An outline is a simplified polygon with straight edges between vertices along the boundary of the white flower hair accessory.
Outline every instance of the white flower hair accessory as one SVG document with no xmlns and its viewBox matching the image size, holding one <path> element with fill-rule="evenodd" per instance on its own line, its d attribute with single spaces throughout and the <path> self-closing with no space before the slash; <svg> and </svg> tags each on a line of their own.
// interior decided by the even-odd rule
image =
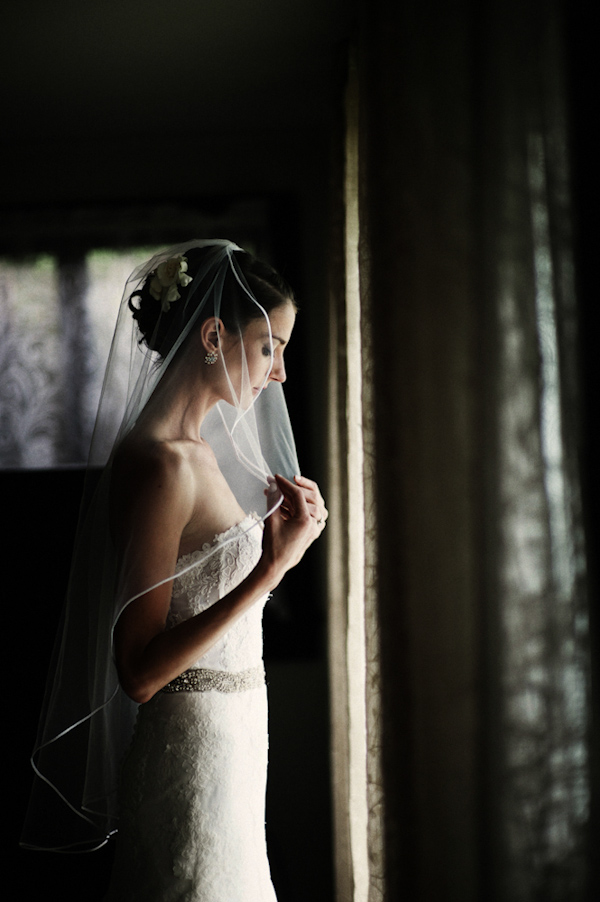
<svg viewBox="0 0 600 902">
<path fill-rule="evenodd" d="M 178 286 L 185 287 L 192 281 L 192 277 L 187 274 L 187 259 L 180 254 L 160 264 L 157 268 L 150 283 L 149 290 L 152 297 L 161 303 L 161 308 L 164 313 L 168 312 L 172 303 L 180 298 Z"/>
</svg>

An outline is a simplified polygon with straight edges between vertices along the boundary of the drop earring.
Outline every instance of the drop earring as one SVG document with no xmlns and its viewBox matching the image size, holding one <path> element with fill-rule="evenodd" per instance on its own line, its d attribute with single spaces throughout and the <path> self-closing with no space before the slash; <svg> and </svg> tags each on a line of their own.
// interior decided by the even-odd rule
<svg viewBox="0 0 600 902">
<path fill-rule="evenodd" d="M 215 364 L 217 361 L 217 356 L 216 352 L 212 351 L 209 351 L 205 356 L 204 360 L 206 364 L 211 365 Z"/>
</svg>

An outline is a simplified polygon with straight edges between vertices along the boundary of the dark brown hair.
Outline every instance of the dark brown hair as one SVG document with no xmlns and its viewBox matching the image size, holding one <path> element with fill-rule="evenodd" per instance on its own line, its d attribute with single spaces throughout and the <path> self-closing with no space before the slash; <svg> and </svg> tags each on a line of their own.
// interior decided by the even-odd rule
<svg viewBox="0 0 600 902">
<path fill-rule="evenodd" d="M 209 252 L 214 253 L 214 246 L 188 249 L 184 254 L 188 265 L 187 272 L 193 280 L 188 287 L 178 287 L 180 299 L 173 303 L 167 313 L 162 311 L 160 302 L 150 294 L 150 284 L 154 273 L 150 273 L 141 289 L 132 293 L 128 303 L 140 333 L 140 341 L 164 358 L 194 314 L 209 285 L 212 274 L 204 278 L 205 285 L 193 279 L 206 261 Z M 234 255 L 234 264 L 258 302 L 267 313 L 287 302 L 291 302 L 296 307 L 292 289 L 283 277 L 270 265 L 244 252 L 236 251 Z M 260 312 L 240 285 L 232 271 L 228 268 L 222 293 L 220 315 L 226 329 L 238 328 L 243 331 L 250 321 L 261 316 Z M 214 314 L 212 307 L 205 317 L 199 316 L 197 325 Z"/>
</svg>

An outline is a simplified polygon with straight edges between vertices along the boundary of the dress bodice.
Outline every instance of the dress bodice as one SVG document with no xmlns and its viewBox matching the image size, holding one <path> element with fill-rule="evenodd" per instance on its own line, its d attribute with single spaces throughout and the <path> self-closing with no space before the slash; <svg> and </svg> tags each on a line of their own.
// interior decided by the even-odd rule
<svg viewBox="0 0 600 902">
<path fill-rule="evenodd" d="M 262 526 L 254 516 L 248 516 L 244 520 L 216 536 L 212 543 L 207 543 L 199 550 L 178 559 L 169 612 L 166 625 L 168 629 L 206 609 L 237 586 L 253 569 L 260 558 L 262 542 Z M 194 667 L 236 672 L 260 665 L 262 661 L 262 614 L 268 595 L 250 608 L 207 653 L 195 662 Z"/>
</svg>

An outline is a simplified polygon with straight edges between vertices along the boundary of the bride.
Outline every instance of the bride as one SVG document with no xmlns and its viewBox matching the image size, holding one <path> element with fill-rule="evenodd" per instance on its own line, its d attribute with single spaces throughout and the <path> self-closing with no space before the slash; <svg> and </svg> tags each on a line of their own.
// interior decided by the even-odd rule
<svg viewBox="0 0 600 902">
<path fill-rule="evenodd" d="M 117 851 L 108 900 L 135 902 L 274 902 L 266 851 L 264 813 L 267 754 L 267 711 L 262 649 L 262 609 L 269 595 L 322 531 L 328 514 L 316 483 L 300 476 L 281 386 L 286 377 L 284 357 L 297 313 L 291 290 L 276 272 L 226 241 L 193 241 L 154 257 L 128 281 L 110 359 L 119 357 L 120 331 L 133 319 L 136 330 L 128 388 L 122 397 L 123 421 L 114 437 L 108 425 L 115 408 L 110 361 L 95 436 L 95 446 L 114 444 L 97 491 L 81 521 L 63 627 L 33 758 L 37 778 L 23 840 L 28 847 L 94 846 L 118 830 Z M 48 812 L 49 794 L 62 805 L 79 829 Z M 42 807 L 52 826 L 41 825 Z"/>
</svg>

